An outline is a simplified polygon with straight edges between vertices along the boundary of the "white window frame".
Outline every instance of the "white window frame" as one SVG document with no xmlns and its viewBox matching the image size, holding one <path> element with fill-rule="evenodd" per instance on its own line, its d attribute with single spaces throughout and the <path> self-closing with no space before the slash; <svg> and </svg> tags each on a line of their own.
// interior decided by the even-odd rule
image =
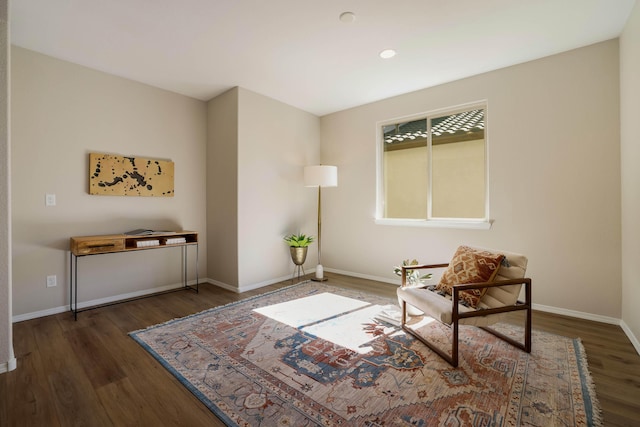
<svg viewBox="0 0 640 427">
<path fill-rule="evenodd" d="M 375 223 L 381 225 L 440 228 L 473 229 L 490 229 L 493 222 L 490 218 L 489 193 L 489 162 L 488 149 L 489 145 L 488 104 L 486 100 L 464 104 L 381 121 L 376 123 L 376 210 Z M 432 218 L 432 188 L 433 180 L 429 178 L 429 187 L 427 199 L 427 219 L 412 219 L 384 218 L 384 202 L 385 198 L 384 179 L 384 157 L 383 126 L 458 113 L 476 108 L 484 108 L 485 132 L 485 213 L 484 218 L 477 219 L 461 218 Z M 432 149 L 430 127 L 430 121 L 427 119 L 428 145 L 429 176 L 432 172 Z"/>
</svg>

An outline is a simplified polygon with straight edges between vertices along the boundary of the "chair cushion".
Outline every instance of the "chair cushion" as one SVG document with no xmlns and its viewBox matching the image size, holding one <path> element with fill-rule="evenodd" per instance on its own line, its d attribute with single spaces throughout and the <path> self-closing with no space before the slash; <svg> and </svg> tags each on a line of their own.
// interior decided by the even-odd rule
<svg viewBox="0 0 640 427">
<path fill-rule="evenodd" d="M 452 322 L 452 303 L 451 299 L 444 297 L 433 291 L 426 288 L 401 287 L 396 290 L 400 303 L 404 300 L 408 304 L 424 312 L 424 314 L 442 323 L 450 325 Z M 487 326 L 502 319 L 501 314 L 493 314 L 495 315 L 482 316 L 460 319 L 459 324 L 478 326 Z M 476 310 L 459 304 L 459 312 L 462 313 Z"/>
<path fill-rule="evenodd" d="M 491 252 L 481 249 L 477 249 L 466 246 L 460 246 L 457 250 L 447 268 L 443 273 L 436 289 L 451 295 L 453 285 L 460 284 L 478 283 L 487 282 L 493 280 L 499 269 L 504 255 Z M 486 289 L 473 289 L 459 292 L 460 297 L 465 303 L 471 307 L 477 307 L 480 300 L 486 292 Z"/>
<path fill-rule="evenodd" d="M 516 303 L 518 299 L 522 285 L 518 284 L 514 285 L 489 288 L 486 293 L 482 298 L 478 306 L 480 308 L 493 308 L 512 305 Z M 526 272 L 528 261 L 527 257 L 521 254 L 505 251 L 501 251 L 505 256 L 500 268 L 494 279 L 494 281 L 524 278 Z"/>
</svg>

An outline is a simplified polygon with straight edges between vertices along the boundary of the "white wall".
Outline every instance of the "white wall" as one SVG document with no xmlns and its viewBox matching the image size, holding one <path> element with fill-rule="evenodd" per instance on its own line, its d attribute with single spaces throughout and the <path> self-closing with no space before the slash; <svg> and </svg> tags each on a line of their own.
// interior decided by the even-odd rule
<svg viewBox="0 0 640 427">
<path fill-rule="evenodd" d="M 207 234 L 210 245 L 207 262 L 209 277 L 217 284 L 230 289 L 237 289 L 238 283 L 238 144 L 238 88 L 234 88 L 222 94 L 208 102 L 207 120 L 208 124 L 207 133 Z"/>
<path fill-rule="evenodd" d="M 635 336 L 634 345 L 640 353 L 640 311 L 638 307 L 640 303 L 640 238 L 640 166 L 640 128 L 638 122 L 640 115 L 640 3 L 637 2 L 620 39 L 621 75 L 621 136 L 622 202 L 622 318 L 629 335 Z"/>
<path fill-rule="evenodd" d="M 426 262 L 448 261 L 458 245 L 467 244 L 524 253 L 529 257 L 528 275 L 533 278 L 533 297 L 536 304 L 603 316 L 608 319 L 619 319 L 621 315 L 621 278 L 619 78 L 618 41 L 613 40 L 584 48 L 324 116 L 321 121 L 321 156 L 323 163 L 337 164 L 340 175 L 339 187 L 324 193 L 323 260 L 330 269 L 396 281 L 391 269 L 404 259 L 413 258 Z M 376 198 L 376 122 L 476 101 L 487 99 L 487 136 L 489 163 L 490 216 L 495 221 L 491 230 L 462 230 L 388 226 L 374 224 Z"/>
<path fill-rule="evenodd" d="M 291 261 L 288 247 L 282 238 L 287 234 L 300 231 L 306 234 L 317 235 L 317 189 L 303 187 L 303 169 L 306 164 L 319 164 L 320 136 L 320 119 L 316 116 L 262 95 L 240 88 L 239 93 L 238 174 L 238 204 L 239 290 L 246 290 L 292 276 L 294 265 Z M 305 268 L 309 271 L 316 265 L 316 244 L 309 249 Z"/>
<path fill-rule="evenodd" d="M 291 261 L 288 248 L 282 238 L 287 234 L 300 231 L 315 235 L 316 219 L 315 191 L 303 187 L 303 166 L 319 162 L 319 117 L 248 90 L 237 87 L 209 101 L 208 190 L 209 277 L 219 286 L 239 292 L 256 288 L 291 277 L 294 266 Z M 313 268 L 316 251 L 312 246 L 304 268 Z"/>
<path fill-rule="evenodd" d="M 12 203 L 13 237 L 13 316 L 64 309 L 69 301 L 69 236 L 119 233 L 138 228 L 200 230 L 200 256 L 206 260 L 206 145 L 206 103 L 197 100 L 89 69 L 14 46 L 12 50 Z M 142 292 L 181 283 L 181 249 L 170 249 L 84 257 L 79 260 L 80 301 L 91 301 L 136 292 Z M 175 197 L 157 197 L 92 196 L 88 194 L 88 152 L 100 152 L 169 160 L 175 163 Z M 57 207 L 45 207 L 45 193 L 57 194 Z M 58 287 L 46 288 L 46 275 L 57 275 Z M 206 277 L 206 262 L 200 262 L 200 277 Z"/>
<path fill-rule="evenodd" d="M 12 317 L 11 288 L 11 214 L 10 133 L 9 107 L 10 101 L 9 73 L 10 53 L 8 14 L 8 1 L 0 0 L 0 159 L 3 159 L 0 163 L 0 373 L 16 368 L 16 361 L 13 353 L 12 340 L 12 330 L 11 321 Z"/>
</svg>

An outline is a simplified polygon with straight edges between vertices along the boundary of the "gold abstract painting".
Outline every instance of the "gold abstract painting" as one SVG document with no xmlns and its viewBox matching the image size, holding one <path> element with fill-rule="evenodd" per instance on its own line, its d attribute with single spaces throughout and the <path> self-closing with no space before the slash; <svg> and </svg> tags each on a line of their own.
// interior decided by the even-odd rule
<svg viewBox="0 0 640 427">
<path fill-rule="evenodd" d="M 89 153 L 89 193 L 93 195 L 138 196 L 174 197 L 174 163 L 170 161 L 96 153 Z"/>
</svg>

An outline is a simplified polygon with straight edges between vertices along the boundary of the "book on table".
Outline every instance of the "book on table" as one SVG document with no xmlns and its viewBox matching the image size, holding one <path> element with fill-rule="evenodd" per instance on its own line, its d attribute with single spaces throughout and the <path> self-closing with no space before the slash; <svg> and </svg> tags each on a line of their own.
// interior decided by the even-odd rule
<svg viewBox="0 0 640 427">
<path fill-rule="evenodd" d="M 143 247 L 148 247 L 159 246 L 161 242 L 157 239 L 152 239 L 154 240 L 139 240 L 134 243 L 136 243 L 136 247 L 140 248 Z"/>
<path fill-rule="evenodd" d="M 184 237 L 175 237 L 171 238 L 166 238 L 165 240 L 165 244 L 168 245 L 178 244 L 182 244 L 186 243 L 186 238 Z"/>
</svg>

